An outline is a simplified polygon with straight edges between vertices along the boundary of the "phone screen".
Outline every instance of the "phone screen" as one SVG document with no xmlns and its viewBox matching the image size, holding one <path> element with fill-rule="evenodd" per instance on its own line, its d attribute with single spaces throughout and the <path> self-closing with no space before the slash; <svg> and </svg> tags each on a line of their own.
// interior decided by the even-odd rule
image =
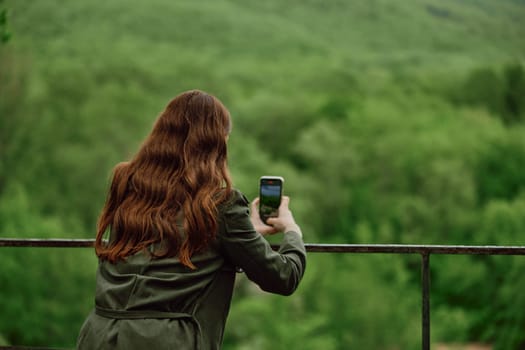
<svg viewBox="0 0 525 350">
<path fill-rule="evenodd" d="M 274 217 L 278 216 L 278 209 L 281 203 L 282 189 L 283 179 L 280 177 L 262 177 L 260 180 L 260 194 L 259 213 L 262 220 L 266 223 L 266 219 L 270 217 Z"/>
</svg>

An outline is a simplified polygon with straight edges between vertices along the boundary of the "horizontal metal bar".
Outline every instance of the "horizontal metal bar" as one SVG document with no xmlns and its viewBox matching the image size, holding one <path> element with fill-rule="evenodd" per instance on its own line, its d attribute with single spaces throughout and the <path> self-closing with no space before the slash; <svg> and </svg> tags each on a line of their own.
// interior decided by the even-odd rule
<svg viewBox="0 0 525 350">
<path fill-rule="evenodd" d="M 495 255 L 525 255 L 525 246 L 479 246 L 457 245 L 416 245 L 394 244 L 306 244 L 306 248 L 310 252 L 350 253 L 384 253 L 407 254 L 452 254 Z"/>
<path fill-rule="evenodd" d="M 93 247 L 95 240 L 93 239 L 46 239 L 32 238 L 22 239 L 0 238 L 0 247 L 58 247 L 56 248 L 65 247 L 73 248 L 78 247 Z"/>
<path fill-rule="evenodd" d="M 43 347 L 23 346 L 0 346 L 0 350 L 68 350 L 68 348 L 57 348 Z"/>
<path fill-rule="evenodd" d="M 406 254 L 450 254 L 485 255 L 525 255 L 525 246 L 496 246 L 492 245 L 488 246 L 450 245 L 417 245 L 395 244 L 330 244 L 306 243 L 305 245 L 308 252 L 347 253 L 383 253 Z M 0 238 L 0 247 L 55 247 L 59 248 L 64 247 L 74 248 L 79 247 L 93 247 L 94 243 L 94 239 L 40 239 L 34 238 L 22 239 Z M 275 249 L 279 245 L 272 245 Z"/>
</svg>

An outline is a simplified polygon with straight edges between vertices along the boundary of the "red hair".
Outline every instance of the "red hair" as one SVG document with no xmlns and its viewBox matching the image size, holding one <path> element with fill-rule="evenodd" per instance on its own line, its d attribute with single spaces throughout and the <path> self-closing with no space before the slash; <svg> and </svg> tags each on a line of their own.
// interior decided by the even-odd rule
<svg viewBox="0 0 525 350">
<path fill-rule="evenodd" d="M 231 193 L 231 181 L 227 165 L 227 151 L 226 140 L 231 128 L 229 112 L 217 98 L 198 90 L 183 93 L 173 99 L 157 119 L 151 132 L 137 153 L 131 161 L 118 164 L 115 168 L 107 199 L 98 221 L 95 247 L 98 258 L 114 263 L 140 251 L 149 251 L 153 258 L 178 257 L 185 266 L 195 268 L 191 261 L 192 255 L 206 248 L 216 234 L 218 205 L 228 199 Z M 147 249 L 150 245 L 160 243 L 161 248 L 151 251 Z M 109 242 L 103 240 L 108 228 L 110 232 Z"/>
</svg>

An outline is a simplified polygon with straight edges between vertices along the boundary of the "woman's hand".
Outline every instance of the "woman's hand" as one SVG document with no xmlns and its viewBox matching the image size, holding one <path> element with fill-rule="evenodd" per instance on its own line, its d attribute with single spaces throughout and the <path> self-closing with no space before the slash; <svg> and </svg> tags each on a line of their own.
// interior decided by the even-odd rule
<svg viewBox="0 0 525 350">
<path fill-rule="evenodd" d="M 260 219 L 258 208 L 259 202 L 259 198 L 256 198 L 251 204 L 251 221 L 256 231 L 264 235 L 269 235 L 281 232 L 293 231 L 301 234 L 301 230 L 296 223 L 289 208 L 289 202 L 290 200 L 288 196 L 283 196 L 280 204 L 278 217 L 267 218 L 267 225 Z"/>
<path fill-rule="evenodd" d="M 274 234 L 278 232 L 273 226 L 266 225 L 262 220 L 260 217 L 258 208 L 259 204 L 259 197 L 257 197 L 251 204 L 250 218 L 255 230 L 263 235 L 269 235 Z"/>
</svg>

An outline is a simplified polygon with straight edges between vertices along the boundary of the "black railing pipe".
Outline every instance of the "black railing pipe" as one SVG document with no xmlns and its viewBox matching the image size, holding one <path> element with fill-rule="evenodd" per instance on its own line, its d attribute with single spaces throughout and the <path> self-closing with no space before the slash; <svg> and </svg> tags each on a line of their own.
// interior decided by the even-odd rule
<svg viewBox="0 0 525 350">
<path fill-rule="evenodd" d="M 306 248 L 308 252 L 317 253 L 380 253 L 407 254 L 447 254 L 478 255 L 525 255 L 525 246 L 496 246 L 492 245 L 482 246 L 460 245 L 417 245 L 395 244 L 330 244 L 306 243 Z M 0 247 L 65 247 L 69 248 L 84 247 L 92 247 L 94 244 L 94 239 L 30 239 L 0 238 Z M 274 245 L 275 249 L 279 245 Z"/>
</svg>

